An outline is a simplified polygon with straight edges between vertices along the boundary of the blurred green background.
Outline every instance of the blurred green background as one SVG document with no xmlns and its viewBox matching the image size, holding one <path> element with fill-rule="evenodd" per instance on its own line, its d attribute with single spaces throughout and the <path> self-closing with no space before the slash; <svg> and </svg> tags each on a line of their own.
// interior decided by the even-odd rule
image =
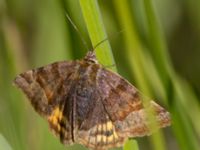
<svg viewBox="0 0 200 150">
<path fill-rule="evenodd" d="M 65 13 L 67 12 L 90 47 L 108 35 L 110 41 L 102 44 L 108 44 L 104 47 L 96 49 L 98 59 L 102 64 L 107 65 L 113 62 L 112 57 L 114 56 L 116 66 L 119 73 L 137 87 L 138 87 L 143 94 L 149 97 L 153 97 L 159 103 L 163 105 L 171 112 L 172 118 L 172 126 L 155 133 L 151 137 L 137 138 L 137 142 L 131 141 L 123 148 L 126 150 L 134 150 L 138 149 L 143 150 L 199 150 L 200 146 L 200 79 L 200 1 L 195 0 L 98 0 L 54 0 L 0 0 L 0 150 L 41 150 L 45 149 L 52 150 L 76 150 L 85 149 L 80 145 L 76 145 L 68 147 L 61 145 L 58 139 L 51 134 L 48 128 L 48 124 L 33 110 L 28 101 L 19 90 L 12 86 L 12 81 L 16 75 L 27 70 L 41 66 L 60 60 L 81 59 L 87 51 L 80 37 L 76 31 L 66 18 Z M 102 27 L 103 31 L 96 32 L 94 28 L 98 26 Z M 109 53 L 112 47 L 113 55 Z M 108 56 L 111 61 L 106 61 Z M 96 18 L 95 13 L 100 14 Z M 89 14 L 94 17 L 87 17 Z"/>
</svg>

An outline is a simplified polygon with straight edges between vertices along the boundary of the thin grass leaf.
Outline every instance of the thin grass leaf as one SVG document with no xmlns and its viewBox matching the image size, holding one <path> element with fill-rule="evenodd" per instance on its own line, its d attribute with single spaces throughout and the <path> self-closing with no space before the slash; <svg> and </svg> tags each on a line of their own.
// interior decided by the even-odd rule
<svg viewBox="0 0 200 150">
<path fill-rule="evenodd" d="M 132 67 L 131 68 L 132 73 L 135 77 L 137 85 L 138 83 L 139 89 L 142 89 L 142 91 L 148 94 L 150 94 L 148 85 L 147 84 L 147 79 L 144 73 L 143 64 L 143 59 L 142 48 L 143 48 L 140 42 L 137 34 L 135 29 L 135 25 L 133 22 L 132 17 L 129 10 L 128 3 L 127 1 L 113 1 L 116 12 L 118 16 L 119 22 L 123 30 L 125 44 L 127 52 L 125 53 L 129 62 L 130 63 Z"/>
<path fill-rule="evenodd" d="M 37 20 L 36 24 L 38 27 L 35 33 L 34 39 L 31 56 L 32 56 L 32 59 L 34 66 L 39 66 L 51 63 L 56 61 L 70 59 L 72 58 L 72 53 L 71 48 L 70 37 L 66 21 L 67 19 L 64 12 L 61 7 L 59 1 L 49 1 L 48 3 L 42 2 L 35 3 L 40 6 L 35 9 L 35 13 Z"/>
<path fill-rule="evenodd" d="M 159 23 L 156 15 L 155 14 L 155 10 L 152 3 L 152 0 L 144 0 L 143 2 L 144 6 L 145 14 L 147 21 L 147 25 L 149 38 L 149 42 L 151 49 L 152 58 L 153 58 L 155 62 L 160 62 L 155 64 L 158 70 L 162 80 L 165 86 L 166 86 L 167 83 L 169 79 L 168 72 L 169 74 L 170 67 L 168 66 L 171 66 L 170 61 L 171 63 L 167 50 L 167 46 L 165 42 L 163 33 L 161 29 L 160 23 Z"/>
<path fill-rule="evenodd" d="M 11 146 L 9 144 L 4 137 L 0 134 L 0 149 L 3 150 L 12 150 Z"/>
<path fill-rule="evenodd" d="M 199 106 L 194 96 L 192 96 L 193 98 L 188 101 L 189 100 L 185 97 L 188 97 L 188 95 L 194 95 L 190 90 L 190 93 L 187 92 L 189 88 L 187 84 L 183 85 L 182 81 L 180 81 L 178 76 L 176 74 L 170 60 L 166 44 L 161 28 L 153 7 L 152 0 L 144 0 L 144 6 L 147 19 L 147 22 L 149 30 L 149 37 L 151 37 L 152 38 L 148 41 L 151 43 L 151 53 L 157 68 L 157 70 L 161 73 L 159 73 L 162 78 L 162 81 L 165 86 L 165 90 L 167 93 L 167 82 L 171 82 L 172 84 L 175 95 L 174 101 L 175 104 L 179 103 L 179 105 L 171 106 L 171 110 L 174 120 L 173 118 L 174 125 L 173 129 L 174 129 L 181 148 L 184 149 L 198 149 L 199 145 L 194 134 L 194 132 L 190 123 L 189 122 L 190 118 L 189 120 L 188 115 L 192 120 L 195 118 L 190 115 L 193 114 L 200 114 L 199 110 L 200 112 Z M 189 111 L 188 107 L 189 103 L 194 105 L 194 113 L 191 113 L 191 108 Z M 199 129 L 199 123 L 195 120 L 194 126 Z M 182 115 L 185 113 L 185 116 Z"/>
<path fill-rule="evenodd" d="M 21 107 L 24 107 L 24 103 L 16 100 L 21 98 L 21 96 L 15 91 L 13 85 L 12 87 L 12 82 L 16 72 L 15 58 L 14 51 L 17 50 L 18 41 L 15 40 L 15 38 L 19 38 L 21 37 L 17 34 L 18 32 L 17 26 L 5 18 L 3 19 L 2 20 L 2 24 L 0 24 L 0 42 L 1 40 L 0 49 L 0 57 L 1 61 L 0 66 L 1 70 L 0 81 L 0 93 L 1 97 L 0 104 L 0 132 L 1 132 L 9 139 L 10 143 L 14 146 L 16 150 L 22 150 L 27 149 L 23 142 L 26 142 L 26 134 L 22 129 L 26 130 L 26 126 L 24 125 L 22 121 L 26 116 L 23 110 L 21 110 Z"/>
<path fill-rule="evenodd" d="M 98 4 L 96 0 L 79 0 L 82 11 L 84 18 L 89 34 L 90 38 L 92 42 L 93 47 L 95 47 L 98 43 L 107 38 L 108 38 L 104 28 L 103 22 L 99 8 Z M 114 59 L 113 57 L 111 48 L 109 43 L 108 40 L 98 46 L 95 51 L 99 62 L 105 66 L 110 66 L 115 65 Z M 115 67 L 110 68 L 114 71 L 118 70 Z"/>
<path fill-rule="evenodd" d="M 138 145 L 136 141 L 131 139 L 132 140 L 127 140 L 124 145 L 124 148 L 122 149 L 127 150 L 139 150 L 139 149 Z"/>
<path fill-rule="evenodd" d="M 123 1 L 113 1 L 114 3 L 115 8 L 117 12 L 119 21 L 121 25 L 125 32 L 124 33 L 124 37 L 127 48 L 127 57 L 132 67 L 131 66 L 132 73 L 133 73 L 135 77 L 139 87 L 144 93 L 148 95 L 152 95 L 148 81 L 147 77 L 151 71 L 149 70 L 148 74 L 144 74 L 147 73 L 145 69 L 148 65 L 153 63 L 149 62 L 148 63 L 148 59 L 145 59 L 146 54 L 145 56 L 143 49 L 143 47 L 139 39 L 139 37 L 137 33 L 134 21 L 133 16 L 131 16 L 130 10 L 128 2 L 125 0 Z M 165 142 L 162 134 L 161 132 L 154 135 L 152 135 L 151 140 L 155 149 L 158 150 L 165 150 Z"/>
<path fill-rule="evenodd" d="M 174 82 L 175 90 L 177 94 L 177 103 L 179 103 L 178 107 L 179 107 L 186 113 L 188 118 L 193 126 L 193 127 L 191 125 L 191 130 L 194 127 L 195 132 L 197 132 L 200 136 L 200 122 L 198 118 L 200 115 L 200 105 L 196 96 L 192 90 L 191 86 L 183 79 L 176 75 L 175 74 L 175 79 L 173 80 Z M 198 144 L 199 142 L 194 139 L 194 143 L 196 141 Z M 190 107 L 187 106 L 192 106 L 192 110 Z M 195 136 L 194 134 L 193 138 Z M 200 146 L 199 143 L 198 145 Z"/>
</svg>

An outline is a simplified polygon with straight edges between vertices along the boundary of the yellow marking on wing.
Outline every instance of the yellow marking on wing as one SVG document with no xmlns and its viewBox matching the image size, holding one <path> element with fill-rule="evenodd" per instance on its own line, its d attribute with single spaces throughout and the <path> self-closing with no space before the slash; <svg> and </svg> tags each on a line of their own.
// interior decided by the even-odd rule
<svg viewBox="0 0 200 150">
<path fill-rule="evenodd" d="M 107 139 L 108 143 L 110 143 L 117 140 L 118 138 L 117 133 L 114 131 L 112 135 L 108 136 L 107 135 Z"/>
<path fill-rule="evenodd" d="M 117 133 L 115 132 L 113 132 L 113 134 L 109 136 L 103 135 L 98 135 L 100 134 L 96 135 L 97 137 L 96 136 L 97 141 L 95 142 L 100 143 L 102 143 L 100 142 L 107 143 L 105 142 L 111 143 L 118 139 Z"/>
<path fill-rule="evenodd" d="M 108 143 L 112 142 L 113 140 L 114 142 L 114 136 L 112 135 L 108 137 L 107 138 Z"/>
<path fill-rule="evenodd" d="M 101 142 L 106 143 L 106 142 L 111 143 L 118 139 L 118 136 L 115 130 L 115 128 L 111 121 L 109 121 L 103 124 L 98 125 L 98 133 L 96 139 L 97 137 L 97 143 Z M 111 132 L 111 133 L 107 135 L 106 132 Z"/>
<path fill-rule="evenodd" d="M 61 110 L 57 107 L 52 113 L 53 114 L 49 117 L 48 118 L 49 123 L 50 123 L 55 127 L 56 127 L 59 132 L 61 129 L 59 122 L 61 121 L 63 115 Z"/>
<path fill-rule="evenodd" d="M 114 138 L 117 139 L 118 137 L 117 133 L 116 132 L 115 130 L 113 133 Z"/>
<path fill-rule="evenodd" d="M 110 121 L 106 123 L 107 129 L 108 130 L 112 130 L 113 129 L 113 125 L 111 121 Z"/>
<path fill-rule="evenodd" d="M 107 136 L 102 136 L 102 139 L 103 143 L 106 143 L 107 139 Z"/>
<path fill-rule="evenodd" d="M 99 124 L 97 130 L 99 134 L 102 130 L 102 124 Z"/>
<path fill-rule="evenodd" d="M 101 142 L 101 139 L 102 135 L 97 135 L 96 139 L 97 137 L 97 143 Z"/>
<path fill-rule="evenodd" d="M 98 147 L 105 147 L 114 145 L 118 144 L 119 145 L 121 137 L 117 135 L 119 134 L 117 132 L 115 128 L 115 127 L 111 121 L 107 121 L 107 122 L 101 124 L 101 123 L 98 124 L 93 127 L 87 132 L 85 131 L 86 132 L 86 136 L 82 136 L 81 139 L 81 140 L 85 141 L 88 146 L 94 146 L 95 148 Z M 86 137 L 89 136 L 89 138 Z"/>
<path fill-rule="evenodd" d="M 107 131 L 106 127 L 107 129 L 106 124 L 103 124 L 102 127 L 103 132 L 106 132 Z"/>
</svg>

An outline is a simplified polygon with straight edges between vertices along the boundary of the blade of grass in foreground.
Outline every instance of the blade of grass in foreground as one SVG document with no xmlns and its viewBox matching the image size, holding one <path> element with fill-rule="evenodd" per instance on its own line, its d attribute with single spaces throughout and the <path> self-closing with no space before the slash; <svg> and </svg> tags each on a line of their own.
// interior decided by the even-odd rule
<svg viewBox="0 0 200 150">
<path fill-rule="evenodd" d="M 0 149 L 3 150 L 12 150 L 11 146 L 10 146 L 4 137 L 0 134 Z"/>
<path fill-rule="evenodd" d="M 0 77 L 0 96 L 1 94 L 0 101 L 0 131 L 7 139 L 12 146 L 13 147 L 17 150 L 23 150 L 27 149 L 24 143 L 28 142 L 26 140 L 26 133 L 22 130 L 26 130 L 26 126 L 23 123 L 23 119 L 26 118 L 25 111 L 21 109 L 24 105 L 23 101 L 18 101 L 21 97 L 16 91 L 12 85 L 12 82 L 14 77 L 16 73 L 16 69 L 15 58 L 14 52 L 17 51 L 19 45 L 20 45 L 16 39 L 21 38 L 18 34 L 18 30 L 14 23 L 9 21 L 8 21 L 7 17 L 2 19 L 2 23 L 0 26 L 0 42 L 1 40 L 0 49 L 0 60 L 1 58 L 0 69 L 1 74 Z"/>
<path fill-rule="evenodd" d="M 127 52 L 127 59 L 129 60 L 131 67 L 132 72 L 134 75 L 138 84 L 139 88 L 140 89 L 146 94 L 144 95 L 148 94 L 148 96 L 152 95 L 150 87 L 148 82 L 147 75 L 149 75 L 151 71 L 149 70 L 149 74 L 145 74 L 145 66 L 149 66 L 147 65 L 152 63 L 147 61 L 149 60 L 145 58 L 146 54 L 145 56 L 143 49 L 143 47 L 139 39 L 139 37 L 136 31 L 135 23 L 134 22 L 133 17 L 130 12 L 129 5 L 127 0 L 121 1 L 117 1 L 113 0 L 113 1 L 118 17 L 120 23 L 125 32 L 124 31 L 124 36 Z M 154 133 L 151 137 L 152 144 L 155 150 L 165 150 L 166 148 L 164 139 L 163 135 L 161 131 L 160 131 L 155 134 Z"/>
<path fill-rule="evenodd" d="M 164 39 L 164 36 L 162 32 L 160 24 L 159 24 L 153 8 L 151 0 L 143 0 L 144 8 L 144 13 L 147 20 L 147 25 L 149 36 L 149 42 L 151 49 L 152 56 L 155 61 L 160 63 L 155 63 L 155 67 L 156 66 L 159 73 L 159 75 L 160 75 L 164 85 L 166 86 L 167 82 L 169 81 L 169 77 L 168 74 L 170 70 L 171 62 L 167 51 L 167 47 L 166 43 Z"/>
<path fill-rule="evenodd" d="M 160 76 L 165 75 L 161 78 L 163 79 L 163 84 L 167 85 L 166 84 L 166 80 L 168 83 L 170 79 L 173 87 L 175 87 L 173 89 L 176 96 L 174 98 L 174 103 L 174 107 L 170 106 L 171 110 L 174 124 L 173 122 L 173 128 L 176 134 L 177 139 L 179 142 L 180 147 L 183 149 L 198 149 L 199 145 L 197 140 L 196 140 L 194 132 L 192 129 L 193 128 L 189 122 L 189 119 L 193 121 L 194 127 L 196 127 L 196 130 L 199 131 L 199 121 L 197 121 L 198 119 L 194 116 L 199 116 L 199 106 L 193 93 L 192 92 L 188 92 L 189 90 L 189 85 L 184 83 L 184 87 L 182 82 L 176 74 L 171 64 L 171 61 L 168 54 L 167 49 L 166 43 L 159 23 L 156 15 L 154 11 L 152 1 L 150 0 L 144 0 L 144 4 L 145 12 L 147 19 L 147 24 L 150 38 L 149 43 L 151 43 L 151 50 L 152 56 L 159 71 Z M 188 107 L 191 103 L 193 107 L 192 111 L 189 107 Z M 167 88 L 165 85 L 165 90 L 167 93 Z M 182 118 L 183 114 L 188 114 L 183 116 Z M 188 117 L 188 116 L 192 118 L 190 119 Z"/>
<path fill-rule="evenodd" d="M 126 141 L 126 143 L 124 145 L 124 150 L 139 150 L 137 142 L 134 140 L 133 139 Z"/>
<path fill-rule="evenodd" d="M 96 0 L 80 0 L 80 3 L 85 21 L 87 26 L 90 37 L 92 41 L 93 46 L 94 46 L 99 42 L 106 38 L 106 34 L 101 16 L 98 5 Z M 111 48 L 108 42 L 101 44 L 101 48 L 100 45 L 96 51 L 96 52 L 98 60 L 106 66 L 109 66 L 115 64 L 114 61 Z M 137 142 L 132 140 L 130 140 L 128 146 L 126 143 L 126 147 L 125 145 L 124 150 L 133 150 L 131 149 L 130 149 L 130 145 L 134 147 L 134 148 L 134 150 L 138 150 Z M 114 71 L 116 71 L 116 68 L 113 68 Z"/>
<path fill-rule="evenodd" d="M 92 41 L 93 47 L 97 44 L 103 40 L 107 38 L 107 36 L 104 27 L 100 12 L 97 1 L 95 0 L 80 0 L 80 4 L 82 9 L 82 12 L 84 17 L 90 37 L 91 41 Z M 110 45 L 108 41 L 106 41 L 97 47 L 95 51 L 99 62 L 105 66 L 110 66 L 115 64 Z M 113 70 L 116 71 L 116 67 L 112 67 Z"/>
</svg>

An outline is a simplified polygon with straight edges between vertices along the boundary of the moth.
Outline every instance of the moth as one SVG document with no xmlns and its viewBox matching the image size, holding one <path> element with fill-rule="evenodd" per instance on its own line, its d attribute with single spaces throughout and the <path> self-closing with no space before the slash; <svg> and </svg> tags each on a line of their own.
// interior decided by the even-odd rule
<svg viewBox="0 0 200 150">
<path fill-rule="evenodd" d="M 142 97 L 138 90 L 126 80 L 122 77 L 99 64 L 93 51 L 89 51 L 83 59 L 72 61 L 64 61 L 56 62 L 52 64 L 25 72 L 17 76 L 14 81 L 15 85 L 19 87 L 27 96 L 35 110 L 37 112 L 48 121 L 51 130 L 60 140 L 64 144 L 69 145 L 75 143 L 81 144 L 93 150 L 106 150 L 110 148 L 122 146 L 126 139 L 136 137 L 140 137 L 151 134 L 151 127 L 153 123 L 157 124 L 159 128 L 165 127 L 170 125 L 170 114 L 162 107 L 153 101 L 150 101 L 147 107 L 152 109 L 154 111 L 153 116 L 155 117 L 153 121 L 150 118 L 142 102 Z"/>
</svg>

